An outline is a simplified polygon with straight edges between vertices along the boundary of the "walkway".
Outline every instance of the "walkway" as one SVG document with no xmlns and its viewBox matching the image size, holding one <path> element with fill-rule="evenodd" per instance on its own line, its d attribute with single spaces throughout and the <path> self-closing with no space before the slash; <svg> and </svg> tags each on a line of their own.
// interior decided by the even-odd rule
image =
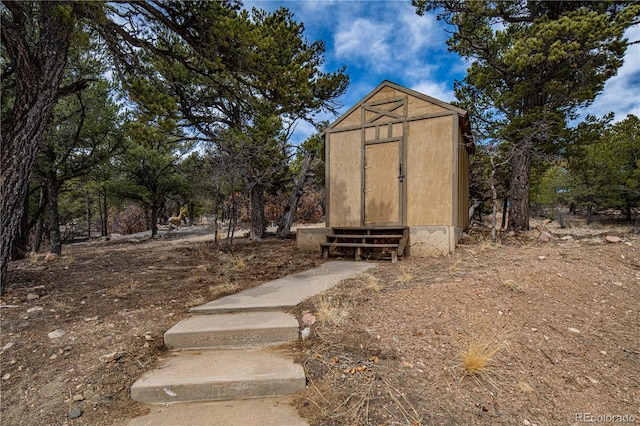
<svg viewBox="0 0 640 426">
<path fill-rule="evenodd" d="M 329 289 L 345 279 L 374 267 L 373 263 L 332 261 L 313 269 L 281 278 L 191 309 L 195 315 L 180 322 L 165 333 L 165 344 L 173 349 L 157 369 L 144 374 L 131 388 L 131 395 L 134 400 L 150 404 L 150 414 L 129 421 L 128 426 L 241 425 L 308 425 L 290 404 L 290 395 L 306 388 L 306 379 L 302 367 L 294 362 L 291 354 L 271 348 L 296 340 L 299 335 L 298 319 L 287 312 L 306 299 Z"/>
</svg>

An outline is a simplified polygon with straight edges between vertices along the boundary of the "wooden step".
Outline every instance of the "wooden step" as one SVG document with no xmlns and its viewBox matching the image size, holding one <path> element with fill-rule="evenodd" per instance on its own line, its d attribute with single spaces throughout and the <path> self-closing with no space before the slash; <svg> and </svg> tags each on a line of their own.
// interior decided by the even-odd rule
<svg viewBox="0 0 640 426">
<path fill-rule="evenodd" d="M 355 260 L 361 260 L 362 253 L 362 249 L 386 249 L 390 250 L 392 263 L 397 262 L 398 255 L 404 255 L 404 250 L 408 240 L 409 233 L 407 227 L 385 227 L 336 227 L 332 228 L 332 232 L 326 236 L 326 242 L 320 244 L 322 255 L 325 259 L 329 257 L 329 253 L 332 248 L 353 248 L 355 253 Z M 385 243 L 378 240 L 387 240 Z"/>
<path fill-rule="evenodd" d="M 365 235 L 359 234 L 361 235 L 355 234 L 326 234 L 327 239 L 332 238 L 356 239 L 400 239 L 404 236 L 401 234 L 377 234 Z"/>
<path fill-rule="evenodd" d="M 400 244 L 394 243 L 364 243 L 342 242 L 327 242 L 319 244 L 323 247 L 346 247 L 359 248 L 357 247 L 366 248 L 398 248 Z"/>
<path fill-rule="evenodd" d="M 383 227 L 373 227 L 332 227 L 332 231 L 345 232 L 351 232 L 351 231 L 360 233 L 360 232 L 383 231 L 396 231 L 401 232 L 405 230 L 405 227 Z"/>
</svg>

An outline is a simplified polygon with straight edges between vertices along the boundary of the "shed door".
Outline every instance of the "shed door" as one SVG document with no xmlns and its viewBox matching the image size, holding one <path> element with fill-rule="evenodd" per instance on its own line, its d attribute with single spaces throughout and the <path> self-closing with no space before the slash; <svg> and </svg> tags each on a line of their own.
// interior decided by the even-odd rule
<svg viewBox="0 0 640 426">
<path fill-rule="evenodd" d="M 401 225 L 401 186 L 402 182 L 401 157 L 401 140 L 365 144 L 364 151 L 364 224 L 369 226 L 376 225 Z"/>
</svg>

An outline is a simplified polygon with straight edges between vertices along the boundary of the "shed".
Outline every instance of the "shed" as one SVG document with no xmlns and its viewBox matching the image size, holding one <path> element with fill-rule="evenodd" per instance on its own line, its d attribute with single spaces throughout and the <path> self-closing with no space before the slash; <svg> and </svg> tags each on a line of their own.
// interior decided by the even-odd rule
<svg viewBox="0 0 640 426">
<path fill-rule="evenodd" d="M 469 222 L 469 156 L 473 149 L 467 111 L 388 81 L 384 81 L 325 130 L 326 170 L 326 233 L 336 234 L 330 230 L 345 228 L 350 235 L 354 229 L 380 229 L 383 235 L 386 229 L 404 229 L 408 238 L 406 248 L 409 254 L 420 256 L 452 252 Z"/>
</svg>

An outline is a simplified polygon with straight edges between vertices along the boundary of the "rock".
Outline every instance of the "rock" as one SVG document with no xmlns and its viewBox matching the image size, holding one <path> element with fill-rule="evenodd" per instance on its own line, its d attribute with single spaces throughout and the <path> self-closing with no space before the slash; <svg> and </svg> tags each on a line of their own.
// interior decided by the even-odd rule
<svg viewBox="0 0 640 426">
<path fill-rule="evenodd" d="M 78 394 L 73 396 L 73 400 L 79 402 L 79 401 L 83 401 L 85 399 L 84 395 L 80 394 Z"/>
<path fill-rule="evenodd" d="M 52 262 L 56 260 L 57 260 L 58 256 L 56 253 L 52 253 L 50 252 L 45 255 L 44 260 L 46 262 Z"/>
<path fill-rule="evenodd" d="M 6 343 L 2 348 L 3 353 L 4 351 L 9 349 L 14 346 L 14 343 L 13 342 L 10 342 Z"/>
<path fill-rule="evenodd" d="M 543 232 L 553 233 L 554 232 L 547 227 L 547 226 L 551 221 L 550 219 L 546 219 L 540 224 L 538 224 L 534 227 L 537 229 L 542 233 Z"/>
<path fill-rule="evenodd" d="M 541 235 L 540 231 L 536 229 L 531 229 L 533 230 L 524 231 L 522 234 L 523 237 L 531 239 L 538 239 Z"/>
<path fill-rule="evenodd" d="M 529 393 L 533 391 L 534 390 L 532 386 L 526 382 L 518 382 L 517 385 L 518 389 L 523 392 L 525 393 Z"/>
<path fill-rule="evenodd" d="M 9 380 L 11 378 L 11 374 L 9 373 L 6 374 L 2 376 L 2 380 Z"/>
<path fill-rule="evenodd" d="M 32 307 L 27 310 L 27 313 L 31 313 L 36 312 L 43 311 L 43 308 L 41 307 Z"/>
<path fill-rule="evenodd" d="M 78 407 L 74 408 L 68 413 L 68 418 L 70 419 L 74 419 L 78 418 L 82 416 L 82 412 Z"/>
<path fill-rule="evenodd" d="M 33 293 L 29 293 L 26 297 L 28 301 L 30 301 L 38 299 L 40 297 L 37 294 Z"/>
<path fill-rule="evenodd" d="M 606 236 L 605 238 L 605 242 L 610 243 L 619 243 L 623 242 L 623 238 L 622 240 L 620 237 L 612 236 Z"/>
<path fill-rule="evenodd" d="M 543 261 L 546 259 L 546 256 L 538 256 L 538 260 Z"/>
<path fill-rule="evenodd" d="M 526 419 L 523 420 L 523 425 L 525 426 L 529 426 L 531 425 L 530 421 L 529 421 Z"/>
<path fill-rule="evenodd" d="M 302 339 L 304 340 L 308 338 L 310 336 L 311 330 L 309 327 L 305 327 L 301 332 L 300 334 Z"/>
<path fill-rule="evenodd" d="M 123 352 L 114 352 L 100 356 L 99 360 L 106 363 L 109 362 L 114 361 L 118 359 L 123 356 Z"/>
<path fill-rule="evenodd" d="M 570 332 L 575 333 L 580 333 L 580 331 L 578 329 L 570 327 L 569 327 L 566 329 Z"/>
<path fill-rule="evenodd" d="M 60 329 L 57 329 L 53 331 L 47 334 L 50 339 L 54 339 L 59 338 L 65 335 L 66 334 L 64 330 Z"/>
<path fill-rule="evenodd" d="M 570 235 L 567 235 L 563 237 L 562 236 L 561 240 L 568 241 L 573 241 L 574 239 L 574 237 Z"/>
<path fill-rule="evenodd" d="M 540 241 L 549 241 L 557 239 L 557 237 L 549 232 L 547 231 L 542 231 L 539 238 Z"/>
<path fill-rule="evenodd" d="M 316 316 L 310 313 L 305 313 L 302 317 L 302 323 L 305 325 L 312 325 L 317 321 Z"/>
</svg>

